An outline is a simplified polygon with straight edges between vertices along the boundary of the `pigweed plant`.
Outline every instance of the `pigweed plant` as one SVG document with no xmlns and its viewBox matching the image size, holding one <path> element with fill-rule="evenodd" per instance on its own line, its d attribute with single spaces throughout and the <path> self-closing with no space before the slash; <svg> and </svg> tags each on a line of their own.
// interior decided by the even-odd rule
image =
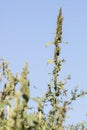
<svg viewBox="0 0 87 130">
<path fill-rule="evenodd" d="M 61 49 L 60 44 L 62 44 L 62 25 L 63 21 L 62 12 L 62 8 L 61 10 L 60 8 L 59 13 L 57 20 L 57 25 L 55 38 L 53 43 L 54 45 L 54 59 L 52 60 L 48 60 L 48 63 L 52 63 L 54 65 L 53 70 L 51 73 L 52 77 L 51 81 L 48 83 L 46 92 L 40 97 L 32 98 L 31 100 L 30 93 L 30 82 L 28 79 L 28 64 L 26 63 L 19 77 L 18 74 L 14 75 L 9 68 L 8 63 L 1 59 L 0 66 L 0 82 L 3 82 L 3 91 L 0 91 L 0 130 L 85 130 L 86 123 L 85 125 L 84 122 L 80 123 L 79 122 L 76 126 L 74 125 L 64 125 L 66 124 L 67 112 L 69 109 L 73 101 L 74 101 L 82 96 L 87 94 L 87 91 L 83 91 L 79 92 L 77 87 L 71 90 L 71 94 L 69 98 L 67 98 L 68 96 L 68 89 L 65 88 L 65 85 L 70 78 L 70 76 L 68 76 L 66 80 L 63 81 L 59 80 L 59 73 L 61 69 L 62 64 L 64 61 L 64 59 L 60 59 L 60 53 Z M 32 111 L 32 106 L 31 108 L 28 101 L 33 100 L 33 102 L 38 102 L 37 111 Z M 45 111 L 49 106 L 49 110 L 50 111 L 46 112 Z M 47 43 L 46 46 L 47 46 L 52 43 Z M 16 88 L 19 87 L 19 89 Z"/>
</svg>

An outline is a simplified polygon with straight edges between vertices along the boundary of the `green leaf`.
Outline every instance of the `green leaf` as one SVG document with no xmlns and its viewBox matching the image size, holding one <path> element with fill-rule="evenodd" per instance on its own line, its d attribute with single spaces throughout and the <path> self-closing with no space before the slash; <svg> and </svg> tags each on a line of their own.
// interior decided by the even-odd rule
<svg viewBox="0 0 87 130">
<path fill-rule="evenodd" d="M 67 119 L 71 117 L 67 115 L 64 117 L 67 118 Z"/>
<path fill-rule="evenodd" d="M 4 107 L 7 103 L 7 101 L 6 101 L 2 103 L 0 103 L 0 111 L 3 107 L 4 109 Z"/>
<path fill-rule="evenodd" d="M 65 88 L 61 85 L 59 85 L 58 87 L 59 89 L 63 89 Z"/>
<path fill-rule="evenodd" d="M 47 42 L 45 46 L 47 47 L 55 42 Z"/>
<path fill-rule="evenodd" d="M 49 64 L 54 62 L 55 61 L 51 59 L 46 62 Z"/>
<path fill-rule="evenodd" d="M 42 102 L 41 98 L 37 97 L 38 98 L 32 98 L 32 100 L 38 103 L 41 103 Z"/>
</svg>

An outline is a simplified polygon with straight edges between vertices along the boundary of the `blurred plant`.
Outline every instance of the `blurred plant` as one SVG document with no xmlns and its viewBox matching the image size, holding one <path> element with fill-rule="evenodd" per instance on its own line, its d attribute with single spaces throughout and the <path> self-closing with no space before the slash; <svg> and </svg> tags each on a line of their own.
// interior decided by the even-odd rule
<svg viewBox="0 0 87 130">
<path fill-rule="evenodd" d="M 4 82 L 3 91 L 0 91 L 0 130 L 79 130 L 77 129 L 84 130 L 86 125 L 84 122 L 83 122 L 76 125 L 68 125 L 66 126 L 64 122 L 66 121 L 67 116 L 67 112 L 69 109 L 71 105 L 71 103 L 82 96 L 87 94 L 87 91 L 83 91 L 79 92 L 77 87 L 71 90 L 71 94 L 69 98 L 68 97 L 68 89 L 65 88 L 65 84 L 67 83 L 67 80 L 70 80 L 70 75 L 63 81 L 59 79 L 59 73 L 61 70 L 62 63 L 66 60 L 59 58 L 61 49 L 60 44 L 62 44 L 62 25 L 63 19 L 62 14 L 62 10 L 60 7 L 59 14 L 57 20 L 56 36 L 55 37 L 54 42 L 50 42 L 46 44 L 46 47 L 50 45 L 50 44 L 54 44 L 55 48 L 54 49 L 54 59 L 48 60 L 48 64 L 53 62 L 54 66 L 52 73 L 51 72 L 52 77 L 51 81 L 48 83 L 48 87 L 46 93 L 43 94 L 42 97 L 31 98 L 30 95 L 30 83 L 27 76 L 28 76 L 28 64 L 26 63 L 24 67 L 20 76 L 17 75 L 19 74 L 14 75 L 11 71 L 8 66 L 8 63 L 1 59 L 0 69 L 0 73 L 1 77 L 0 78 L 0 82 Z M 28 105 L 30 98 L 33 101 L 37 102 L 38 106 L 36 112 L 33 112 L 31 107 Z M 50 110 L 46 114 L 45 109 L 45 108 Z M 19 89 L 16 88 L 19 87 Z M 50 108 L 49 106 L 50 103 Z"/>
</svg>

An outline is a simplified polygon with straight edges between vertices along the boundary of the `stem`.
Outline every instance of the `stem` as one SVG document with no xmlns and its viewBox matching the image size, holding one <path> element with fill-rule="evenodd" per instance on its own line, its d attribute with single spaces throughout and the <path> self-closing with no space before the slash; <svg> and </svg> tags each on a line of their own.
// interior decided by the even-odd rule
<svg viewBox="0 0 87 130">
<path fill-rule="evenodd" d="M 53 72 L 54 82 L 54 88 L 55 92 L 58 92 L 59 94 L 60 90 L 57 86 L 59 85 L 57 85 L 58 81 L 57 83 L 58 79 L 58 74 L 61 68 L 59 67 L 61 66 L 60 62 L 58 58 L 60 54 L 60 49 L 61 49 L 59 45 L 62 41 L 62 25 L 63 19 L 62 14 L 62 10 L 60 7 L 59 15 L 57 19 L 57 26 L 55 39 L 54 44 L 55 45 L 54 52 L 54 64 L 55 64 Z M 56 96 L 56 95 L 55 94 L 55 96 Z"/>
</svg>

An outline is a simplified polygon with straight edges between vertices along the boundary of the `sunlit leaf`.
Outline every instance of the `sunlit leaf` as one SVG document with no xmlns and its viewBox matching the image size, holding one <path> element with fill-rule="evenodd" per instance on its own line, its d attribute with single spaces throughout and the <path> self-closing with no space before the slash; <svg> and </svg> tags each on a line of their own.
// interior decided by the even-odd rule
<svg viewBox="0 0 87 130">
<path fill-rule="evenodd" d="M 54 62 L 55 61 L 51 59 L 46 62 L 49 64 Z"/>
<path fill-rule="evenodd" d="M 55 42 L 47 42 L 45 46 L 47 47 Z"/>
</svg>

